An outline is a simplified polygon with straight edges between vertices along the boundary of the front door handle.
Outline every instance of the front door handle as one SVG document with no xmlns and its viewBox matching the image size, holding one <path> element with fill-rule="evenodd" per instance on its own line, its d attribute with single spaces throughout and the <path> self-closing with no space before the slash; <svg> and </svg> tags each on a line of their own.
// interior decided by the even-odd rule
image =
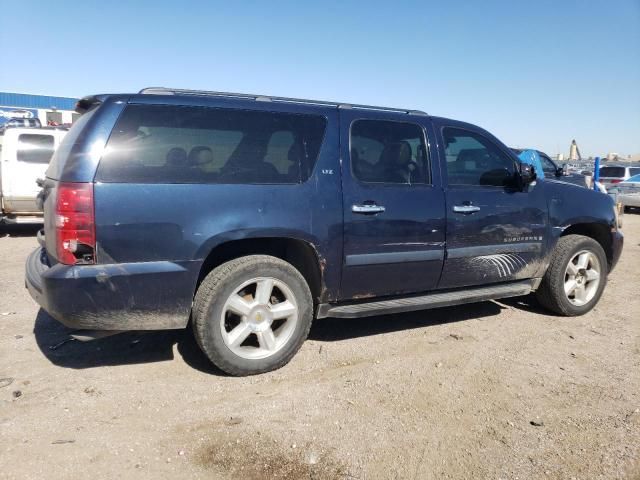
<svg viewBox="0 0 640 480">
<path fill-rule="evenodd" d="M 352 207 L 352 212 L 362 214 L 373 214 L 385 212 L 385 207 L 380 205 L 372 204 L 363 204 L 359 205 L 355 203 Z"/>
<path fill-rule="evenodd" d="M 457 213 L 471 213 L 480 211 L 480 207 L 471 205 L 457 205 L 453 207 L 453 211 Z"/>
</svg>

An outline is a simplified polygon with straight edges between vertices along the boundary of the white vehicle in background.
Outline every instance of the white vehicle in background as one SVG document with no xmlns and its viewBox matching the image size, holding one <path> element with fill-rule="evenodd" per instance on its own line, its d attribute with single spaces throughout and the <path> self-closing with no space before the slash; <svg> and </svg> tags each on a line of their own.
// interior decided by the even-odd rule
<svg viewBox="0 0 640 480">
<path fill-rule="evenodd" d="M 0 223 L 22 223 L 41 222 L 43 213 L 38 207 L 37 199 L 40 189 L 36 180 L 45 178 L 45 172 L 53 153 L 66 134 L 67 130 L 46 127 L 42 128 L 7 127 L 0 132 Z"/>
<path fill-rule="evenodd" d="M 636 164 L 629 165 L 609 165 L 601 166 L 599 172 L 599 180 L 608 190 L 613 186 L 625 181 L 631 177 L 640 174 L 640 165 Z"/>
<path fill-rule="evenodd" d="M 623 205 L 626 213 L 632 208 L 640 208 L 640 174 L 637 174 L 620 183 L 615 184 L 615 186 L 609 189 L 609 193 L 617 193 L 617 201 Z"/>
</svg>

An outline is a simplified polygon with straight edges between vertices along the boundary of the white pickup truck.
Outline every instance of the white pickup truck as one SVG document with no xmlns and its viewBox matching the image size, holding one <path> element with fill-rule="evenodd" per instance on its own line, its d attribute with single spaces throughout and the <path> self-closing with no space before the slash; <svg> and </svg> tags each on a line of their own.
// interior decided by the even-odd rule
<svg viewBox="0 0 640 480">
<path fill-rule="evenodd" d="M 38 178 L 43 179 L 50 160 L 53 153 L 67 132 L 56 128 L 6 128 L 0 131 L 0 223 L 29 223 L 42 221 L 42 211 L 38 208 L 37 199 L 40 188 L 37 183 Z"/>
</svg>

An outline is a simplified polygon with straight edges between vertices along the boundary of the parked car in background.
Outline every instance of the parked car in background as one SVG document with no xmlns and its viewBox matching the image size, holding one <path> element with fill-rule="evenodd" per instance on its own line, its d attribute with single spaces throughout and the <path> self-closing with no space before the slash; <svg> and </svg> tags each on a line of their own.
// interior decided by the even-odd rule
<svg viewBox="0 0 640 480">
<path fill-rule="evenodd" d="M 599 180 L 608 190 L 613 185 L 617 184 L 626 180 L 633 176 L 640 174 L 640 165 L 606 165 L 600 167 L 599 174 Z"/>
<path fill-rule="evenodd" d="M 191 321 L 199 347 L 216 366 L 232 375 L 256 374 L 281 367 L 291 359 L 303 343 L 315 318 L 349 318 L 396 313 L 535 293 L 541 304 L 560 315 L 581 315 L 594 308 L 604 290 L 608 274 L 618 261 L 623 243 L 611 197 L 553 179 L 535 183 L 535 171 L 486 130 L 473 125 L 412 110 L 253 95 L 152 88 L 139 93 L 90 96 L 77 102 L 80 116 L 54 155 L 44 182 L 44 234 L 26 263 L 26 285 L 34 299 L 53 317 L 73 329 L 124 331 L 184 328 Z"/>
<path fill-rule="evenodd" d="M 640 208 L 640 174 L 637 174 L 623 181 L 613 185 L 609 190 L 609 193 L 617 193 L 617 201 L 623 205 L 625 212 L 629 212 L 633 208 Z"/>
<path fill-rule="evenodd" d="M 0 126 L 0 134 L 9 128 L 19 127 L 30 128 L 38 128 L 42 127 L 41 122 L 38 118 L 10 118 L 4 123 Z"/>
<path fill-rule="evenodd" d="M 55 150 L 68 131 L 52 128 L 34 128 L 10 127 L 3 130 L 0 134 L 0 222 L 15 223 L 41 222 L 43 214 L 37 203 L 37 197 L 40 191 L 37 180 L 45 178 L 45 172 Z"/>
<path fill-rule="evenodd" d="M 586 187 L 586 181 L 584 175 L 573 173 L 567 173 L 564 168 L 559 166 L 545 153 L 538 150 L 534 150 L 539 154 L 542 164 L 542 168 L 546 178 L 554 178 L 559 180 L 577 185 Z M 510 148 L 517 156 L 526 149 L 514 148 Z"/>
</svg>

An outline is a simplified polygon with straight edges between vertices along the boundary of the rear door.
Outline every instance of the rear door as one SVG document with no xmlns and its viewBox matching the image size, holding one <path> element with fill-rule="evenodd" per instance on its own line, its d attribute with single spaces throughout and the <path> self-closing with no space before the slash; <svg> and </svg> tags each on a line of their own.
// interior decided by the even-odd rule
<svg viewBox="0 0 640 480">
<path fill-rule="evenodd" d="M 348 109 L 340 112 L 342 173 L 344 208 L 344 249 L 343 272 L 340 296 L 343 300 L 428 291 L 436 287 L 441 271 L 444 252 L 444 196 L 438 171 L 433 172 L 427 134 L 429 126 L 427 117 L 406 114 Z"/>
<path fill-rule="evenodd" d="M 546 240 L 547 224 L 547 207 L 542 180 L 522 191 L 514 184 L 517 162 L 508 149 L 483 130 L 466 125 L 439 123 L 435 126 L 439 136 L 440 152 L 446 177 L 447 221 L 447 243 L 446 256 L 439 288 L 454 288 L 503 282 L 534 277 L 539 271 Z"/>
<path fill-rule="evenodd" d="M 35 213 L 39 212 L 36 202 L 36 198 L 40 189 L 36 182 L 38 178 L 44 178 L 47 167 L 60 138 L 65 133 L 61 131 L 45 131 L 37 129 L 10 129 L 5 134 L 5 140 L 3 144 L 3 191 L 5 208 L 8 212 L 23 213 Z"/>
</svg>

